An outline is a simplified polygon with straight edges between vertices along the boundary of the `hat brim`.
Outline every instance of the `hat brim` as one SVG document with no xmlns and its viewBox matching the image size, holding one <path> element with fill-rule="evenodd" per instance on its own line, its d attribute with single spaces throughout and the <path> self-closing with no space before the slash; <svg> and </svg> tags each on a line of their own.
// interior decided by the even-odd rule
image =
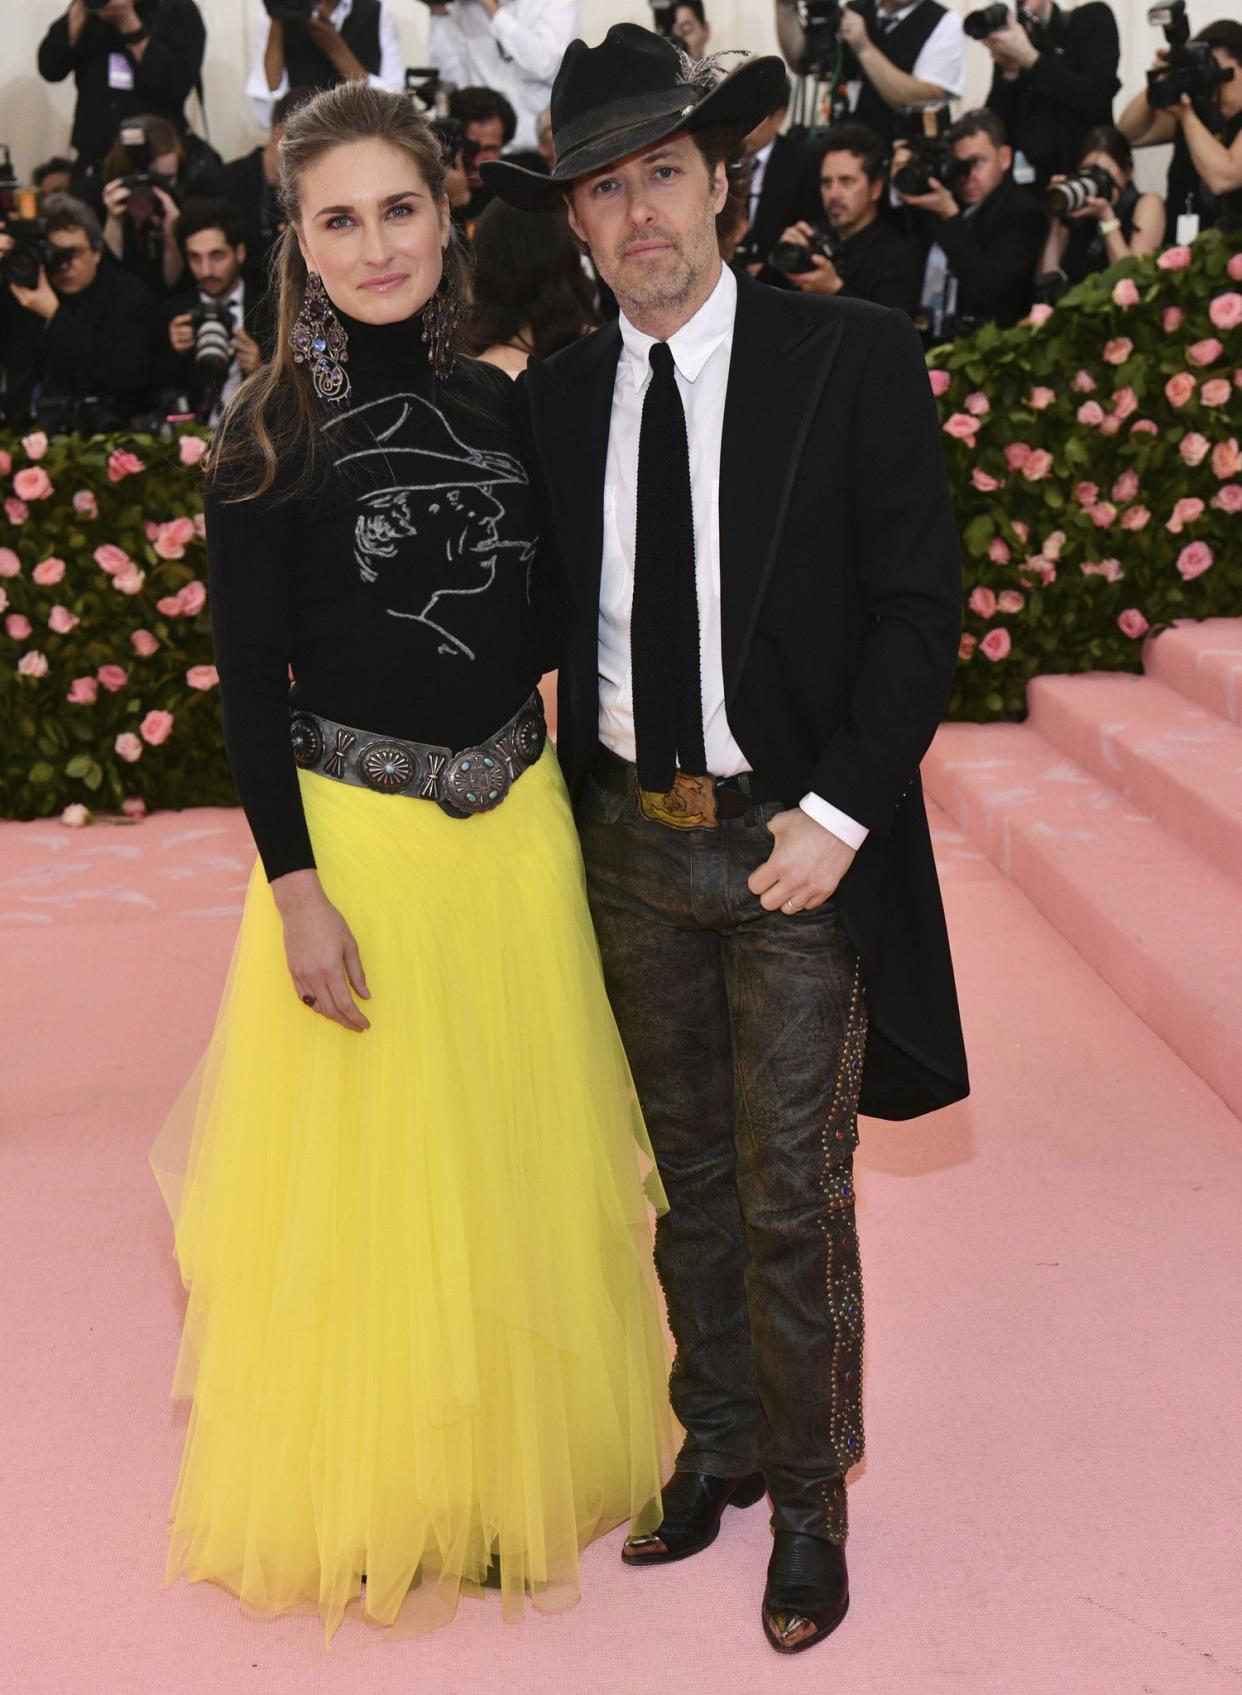
<svg viewBox="0 0 1242 1695">
<path fill-rule="evenodd" d="M 479 166 L 482 181 L 500 198 L 518 209 L 537 212 L 557 211 L 573 182 L 595 173 L 674 134 L 719 125 L 733 125 L 747 135 L 784 102 L 787 73 L 783 61 L 773 55 L 748 60 L 692 106 L 687 107 L 688 88 L 671 92 L 656 110 L 604 129 L 599 134 L 564 152 L 550 175 L 532 171 L 506 160 L 488 161 Z"/>
</svg>

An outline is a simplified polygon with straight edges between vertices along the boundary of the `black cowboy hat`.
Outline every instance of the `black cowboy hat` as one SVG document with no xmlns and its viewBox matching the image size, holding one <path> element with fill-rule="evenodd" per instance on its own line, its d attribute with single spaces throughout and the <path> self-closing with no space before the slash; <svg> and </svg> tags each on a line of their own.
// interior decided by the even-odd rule
<svg viewBox="0 0 1242 1695">
<path fill-rule="evenodd" d="M 522 210 L 549 211 L 560 206 L 564 189 L 576 179 L 602 169 L 673 134 L 719 124 L 734 125 L 745 135 L 763 121 L 784 99 L 786 74 L 783 62 L 774 56 L 749 59 L 719 82 L 693 79 L 693 66 L 673 43 L 636 24 L 615 24 L 597 48 L 575 39 L 566 51 L 551 92 L 551 122 L 558 163 L 548 176 L 501 159 L 480 166 L 481 179 L 501 198 Z"/>
</svg>

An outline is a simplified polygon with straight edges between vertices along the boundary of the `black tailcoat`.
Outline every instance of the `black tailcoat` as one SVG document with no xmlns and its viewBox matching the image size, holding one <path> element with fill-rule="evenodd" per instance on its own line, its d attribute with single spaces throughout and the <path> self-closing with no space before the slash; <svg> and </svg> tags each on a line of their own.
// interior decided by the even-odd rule
<svg viewBox="0 0 1242 1695">
<path fill-rule="evenodd" d="M 907 1118 L 963 1098 L 969 1088 L 951 961 L 918 771 L 949 696 L 961 623 L 960 559 L 935 410 L 917 334 L 905 315 L 865 303 L 785 294 L 742 279 L 721 440 L 720 523 L 723 663 L 729 726 L 756 773 L 792 807 L 811 789 L 871 831 L 839 889 L 838 906 L 863 962 L 871 1025 L 861 1109 L 880 1117 Z M 598 743 L 597 621 L 603 540 L 604 476 L 620 331 L 614 323 L 529 369 L 521 384 L 567 603 L 560 682 L 558 751 L 572 792 L 580 790 Z"/>
</svg>

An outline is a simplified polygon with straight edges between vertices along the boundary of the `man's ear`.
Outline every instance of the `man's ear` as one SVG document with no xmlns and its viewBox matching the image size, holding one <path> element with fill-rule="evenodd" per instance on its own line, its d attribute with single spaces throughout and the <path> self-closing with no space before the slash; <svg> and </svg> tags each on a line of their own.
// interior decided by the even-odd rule
<svg viewBox="0 0 1242 1695">
<path fill-rule="evenodd" d="M 1013 151 L 1010 146 L 1006 145 L 999 148 L 999 159 L 1004 173 L 1008 174 L 1012 168 L 1013 160 Z"/>
<path fill-rule="evenodd" d="M 715 213 L 719 214 L 723 209 L 728 199 L 729 187 L 728 174 L 726 164 L 722 161 L 718 161 L 713 170 L 713 200 Z"/>
<path fill-rule="evenodd" d="M 236 248 L 236 253 L 239 267 L 244 267 L 247 256 L 247 251 L 245 243 L 241 241 Z"/>
</svg>

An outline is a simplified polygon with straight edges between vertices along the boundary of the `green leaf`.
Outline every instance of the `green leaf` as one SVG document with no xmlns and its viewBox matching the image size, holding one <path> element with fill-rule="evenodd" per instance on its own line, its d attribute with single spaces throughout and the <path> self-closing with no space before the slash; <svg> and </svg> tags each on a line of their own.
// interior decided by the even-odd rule
<svg viewBox="0 0 1242 1695">
<path fill-rule="evenodd" d="M 89 755 L 79 754 L 70 759 L 65 767 L 65 774 L 71 778 L 81 778 L 91 769 L 93 762 Z"/>
<path fill-rule="evenodd" d="M 30 768 L 28 774 L 29 782 L 41 786 L 51 782 L 55 775 L 55 769 L 49 764 L 41 760 Z"/>
<path fill-rule="evenodd" d="M 962 534 L 963 545 L 972 556 L 981 557 L 986 551 L 989 542 L 992 538 L 995 530 L 994 521 L 990 514 L 982 513 L 971 520 L 964 528 Z"/>
</svg>

